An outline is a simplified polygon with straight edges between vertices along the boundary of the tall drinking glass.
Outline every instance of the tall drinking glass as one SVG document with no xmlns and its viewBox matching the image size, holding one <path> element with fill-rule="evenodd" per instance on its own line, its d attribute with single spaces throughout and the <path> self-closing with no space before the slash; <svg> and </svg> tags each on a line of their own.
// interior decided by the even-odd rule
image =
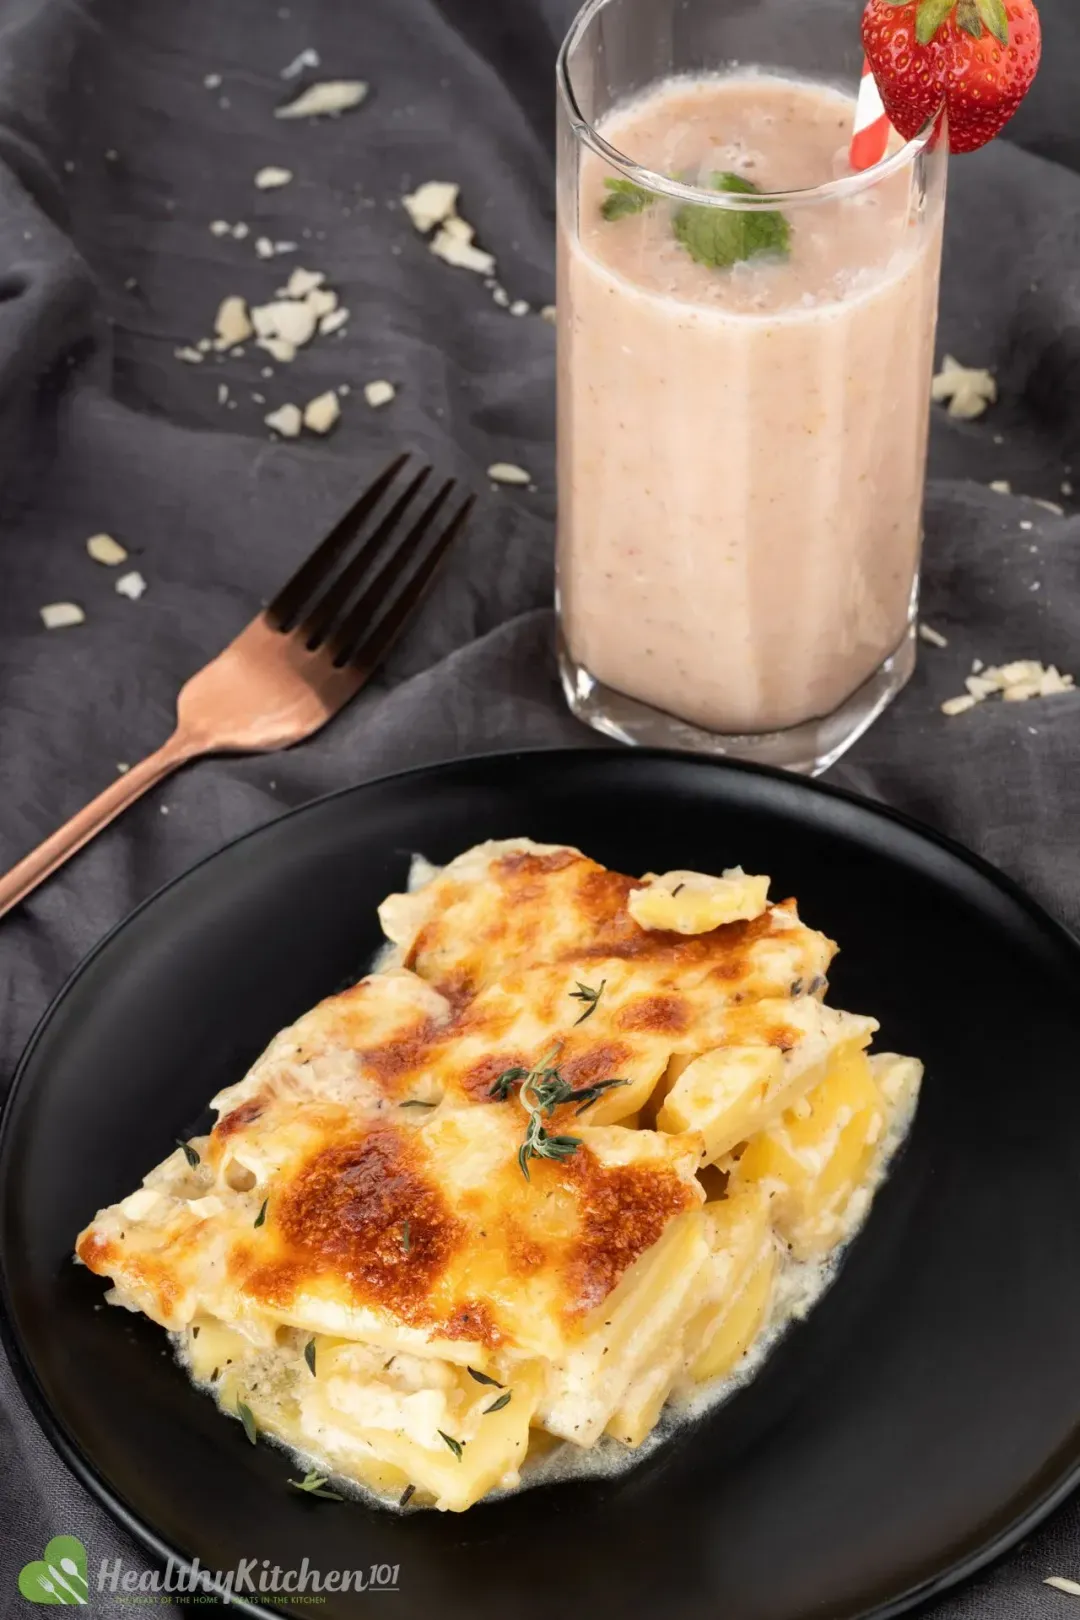
<svg viewBox="0 0 1080 1620">
<path fill-rule="evenodd" d="M 913 670 L 921 524 L 947 161 L 944 114 L 906 145 L 896 136 L 875 168 L 853 173 L 848 158 L 862 59 L 855 11 L 837 0 L 588 0 L 559 54 L 558 221 L 558 593 L 561 671 L 569 705 L 580 718 L 623 741 L 693 748 L 817 773 L 854 741 L 904 684 Z"/>
</svg>

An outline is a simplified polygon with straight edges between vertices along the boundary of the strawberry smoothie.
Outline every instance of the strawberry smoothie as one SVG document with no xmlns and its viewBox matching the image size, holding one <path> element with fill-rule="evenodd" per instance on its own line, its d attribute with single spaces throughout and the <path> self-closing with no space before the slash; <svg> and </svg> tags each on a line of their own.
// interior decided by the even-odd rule
<svg viewBox="0 0 1080 1620">
<path fill-rule="evenodd" d="M 562 196 L 559 241 L 559 590 L 566 684 L 594 681 L 713 734 L 743 735 L 791 728 L 836 711 L 911 636 L 917 578 L 943 211 L 943 184 L 921 186 L 917 164 L 900 158 L 870 183 L 783 201 L 770 213 L 718 215 L 724 233 L 752 219 L 749 256 L 716 263 L 716 209 L 682 210 L 678 202 L 635 187 L 593 151 L 583 153 L 576 202 Z M 748 73 L 668 81 L 606 116 L 598 133 L 642 167 L 701 188 L 794 193 L 846 177 L 855 102 L 843 92 L 793 79 Z"/>
</svg>

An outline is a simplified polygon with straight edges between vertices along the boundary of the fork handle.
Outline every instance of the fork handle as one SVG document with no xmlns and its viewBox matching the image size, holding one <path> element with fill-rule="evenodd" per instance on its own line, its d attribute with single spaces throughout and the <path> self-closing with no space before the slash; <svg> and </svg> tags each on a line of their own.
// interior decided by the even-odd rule
<svg viewBox="0 0 1080 1620">
<path fill-rule="evenodd" d="M 144 793 L 200 751 L 182 738 L 177 731 L 161 747 L 121 776 L 0 879 L 0 918 L 23 899 Z"/>
</svg>

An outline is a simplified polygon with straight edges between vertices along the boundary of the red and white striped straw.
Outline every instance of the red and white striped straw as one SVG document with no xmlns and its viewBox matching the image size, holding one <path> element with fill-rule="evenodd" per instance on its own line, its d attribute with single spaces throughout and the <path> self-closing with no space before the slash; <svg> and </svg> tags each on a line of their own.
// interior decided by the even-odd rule
<svg viewBox="0 0 1080 1620">
<path fill-rule="evenodd" d="M 891 131 L 891 126 L 869 63 L 865 61 L 857 103 L 853 136 L 850 149 L 850 163 L 853 170 L 860 171 L 870 168 L 885 156 Z"/>
</svg>

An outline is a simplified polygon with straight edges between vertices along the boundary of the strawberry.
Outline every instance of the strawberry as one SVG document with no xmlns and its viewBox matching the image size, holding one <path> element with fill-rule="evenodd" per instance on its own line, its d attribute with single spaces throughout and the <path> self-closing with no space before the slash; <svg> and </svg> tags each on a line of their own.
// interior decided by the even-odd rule
<svg viewBox="0 0 1080 1620">
<path fill-rule="evenodd" d="M 862 21 L 863 45 L 890 120 L 904 139 L 911 139 L 946 103 L 950 150 L 956 154 L 975 150 L 994 138 L 1014 114 L 1036 75 L 1041 53 L 1041 28 L 1033 0 L 869 0 Z"/>
</svg>

